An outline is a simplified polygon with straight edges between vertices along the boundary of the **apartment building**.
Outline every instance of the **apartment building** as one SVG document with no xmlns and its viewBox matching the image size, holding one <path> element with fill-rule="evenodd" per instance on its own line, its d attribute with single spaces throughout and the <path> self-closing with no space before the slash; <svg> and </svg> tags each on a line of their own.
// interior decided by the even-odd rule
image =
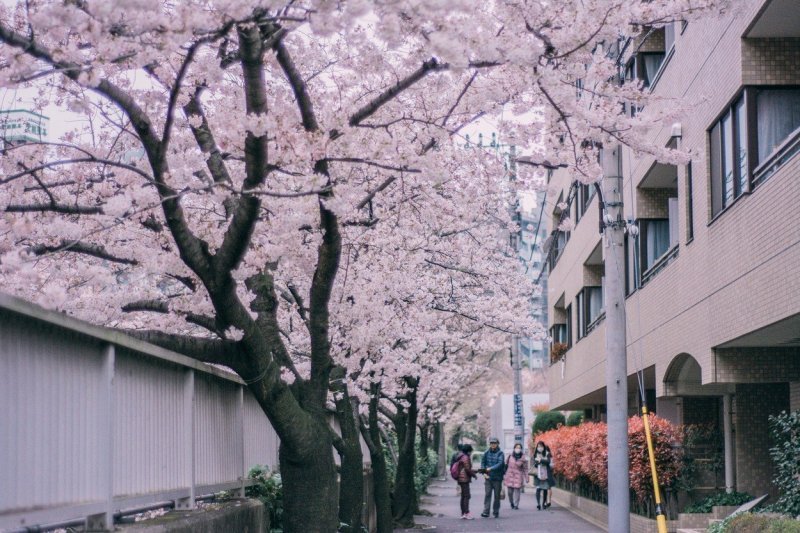
<svg viewBox="0 0 800 533">
<path fill-rule="evenodd" d="M 665 124 L 651 135 L 653 142 L 692 150 L 692 162 L 678 166 L 662 164 L 622 149 L 620 165 L 623 179 L 625 216 L 639 227 L 638 237 L 627 235 L 625 264 L 607 264 L 599 229 L 599 204 L 592 188 L 580 185 L 569 210 L 576 227 L 568 234 L 558 233 L 549 249 L 548 313 L 552 339 L 549 381 L 552 409 L 585 409 L 589 418 L 605 418 L 605 375 L 603 289 L 605 276 L 624 274 L 626 280 L 627 348 L 631 416 L 638 411 L 637 369 L 642 372 L 648 407 L 676 423 L 703 424 L 718 429 L 725 468 L 705 483 L 710 488 L 726 487 L 756 495 L 774 492 L 769 454 L 768 415 L 800 408 L 800 110 L 800 2 L 793 0 L 750 0 L 744 10 L 701 23 L 676 23 L 653 32 L 626 57 L 625 76 L 641 79 L 655 94 L 702 102 L 679 124 Z M 550 179 L 566 199 L 571 185 L 565 173 L 555 172 Z M 561 213 L 555 210 L 549 219 L 557 221 Z"/>
<path fill-rule="evenodd" d="M 36 113 L 27 109 L 8 109 L 6 110 L 0 110 L 0 150 L 7 144 L 13 144 L 31 142 L 40 142 L 46 140 L 49 117 Z"/>
<path fill-rule="evenodd" d="M 543 245 L 547 237 L 547 224 L 544 216 L 545 192 L 532 190 L 519 193 L 516 199 L 516 205 L 512 207 L 512 219 L 518 224 L 518 231 L 509 235 L 511 248 L 516 251 L 520 267 L 530 280 L 542 287 L 542 292 L 531 298 L 530 309 L 518 310 L 522 313 L 527 313 L 540 324 L 547 324 L 547 272 L 542 269 L 546 257 L 543 251 Z M 510 181 L 516 179 L 516 164 L 517 155 L 516 146 L 502 143 L 494 131 L 487 137 L 481 131 L 473 138 L 466 134 L 464 149 L 481 149 L 493 151 L 505 161 L 505 170 Z M 517 350 L 520 355 L 522 363 L 529 368 L 542 369 L 546 368 L 549 357 L 549 348 L 548 343 L 536 338 L 514 336 L 511 340 L 513 350 Z"/>
</svg>

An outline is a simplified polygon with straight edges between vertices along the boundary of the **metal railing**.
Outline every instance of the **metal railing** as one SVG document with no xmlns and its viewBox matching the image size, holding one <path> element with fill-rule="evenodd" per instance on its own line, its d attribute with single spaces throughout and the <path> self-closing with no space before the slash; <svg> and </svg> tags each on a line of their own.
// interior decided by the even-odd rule
<svg viewBox="0 0 800 533">
<path fill-rule="evenodd" d="M 247 470 L 256 463 L 278 467 L 278 438 L 268 419 L 238 376 L 109 330 L 0 294 L 0 511 L 0 531 L 82 522 L 91 530 L 113 529 L 113 518 L 124 511 L 170 501 L 179 509 L 193 509 L 197 497 L 223 491 L 242 492 L 248 483 Z"/>
</svg>

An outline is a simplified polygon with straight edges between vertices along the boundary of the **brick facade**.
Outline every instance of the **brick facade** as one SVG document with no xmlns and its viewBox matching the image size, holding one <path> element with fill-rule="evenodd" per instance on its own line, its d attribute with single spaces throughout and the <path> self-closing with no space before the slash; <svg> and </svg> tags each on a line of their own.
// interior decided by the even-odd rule
<svg viewBox="0 0 800 533">
<path fill-rule="evenodd" d="M 652 91 L 659 96 L 678 99 L 695 107 L 681 120 L 680 149 L 691 151 L 692 188 L 687 187 L 688 168 L 685 164 L 674 169 L 677 179 L 676 188 L 648 188 L 648 176 L 654 164 L 653 158 L 622 149 L 623 199 L 626 218 L 668 218 L 668 198 L 678 197 L 678 255 L 626 300 L 628 365 L 630 375 L 642 367 L 652 373 L 652 386 L 666 413 L 677 420 L 692 416 L 692 401 L 681 403 L 691 396 L 719 397 L 733 392 L 737 409 L 735 413 L 737 478 L 743 488 L 754 493 L 771 490 L 768 468 L 766 413 L 800 406 L 800 339 L 791 339 L 800 333 L 800 221 L 796 202 L 800 195 L 800 153 L 788 158 L 767 180 L 758 183 L 716 215 L 712 214 L 709 144 L 709 131 L 747 85 L 800 85 L 800 39 L 744 37 L 768 0 L 747 0 L 739 11 L 688 25 L 683 33 L 676 30 L 674 51 L 667 56 Z M 593 200 L 575 227 L 558 263 L 548 275 L 548 301 L 563 300 L 563 307 L 572 305 L 573 345 L 562 362 L 551 367 L 549 377 L 551 408 L 578 409 L 603 404 L 605 385 L 605 323 L 578 341 L 575 305 L 577 293 L 597 277 L 598 269 L 584 264 L 602 240 L 597 230 L 598 202 Z M 554 197 L 570 188 L 570 174 L 557 170 L 549 181 Z M 663 124 L 649 133 L 651 142 L 664 147 L 671 141 L 672 124 Z M 689 384 L 680 366 L 691 359 L 699 368 Z M 754 461 L 747 450 L 758 449 L 761 458 Z M 663 42 L 653 42 L 651 50 L 663 49 Z M 774 327 L 782 323 L 784 334 L 776 335 Z M 692 210 L 692 239 L 687 230 Z M 797 324 L 796 330 L 787 332 L 786 324 Z M 650 106 L 673 105 L 667 100 Z M 685 380 L 672 382 L 673 373 Z M 662 400 L 681 394 L 674 402 Z M 656 184 L 666 185 L 663 174 Z"/>
<path fill-rule="evenodd" d="M 794 38 L 768 38 L 766 39 L 743 39 L 742 48 L 742 79 L 744 85 L 785 85 L 800 84 L 800 39 Z"/>
</svg>

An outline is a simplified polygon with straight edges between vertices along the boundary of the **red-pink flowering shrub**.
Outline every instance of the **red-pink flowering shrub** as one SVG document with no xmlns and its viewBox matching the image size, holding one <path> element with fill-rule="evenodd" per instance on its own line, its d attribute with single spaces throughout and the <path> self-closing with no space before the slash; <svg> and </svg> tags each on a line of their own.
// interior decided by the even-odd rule
<svg viewBox="0 0 800 533">
<path fill-rule="evenodd" d="M 571 427 L 564 426 L 538 435 L 535 440 L 542 440 L 550 447 L 553 454 L 554 474 L 571 482 L 587 482 L 598 489 L 606 492 L 608 486 L 607 469 L 607 424 L 600 422 L 586 422 L 579 426 Z M 679 477 L 682 463 L 682 453 L 673 445 L 681 441 L 681 434 L 678 426 L 654 415 L 650 415 L 650 423 L 660 487 L 671 487 Z M 638 499 L 643 501 L 653 496 L 653 488 L 645 435 L 641 417 L 636 416 L 629 418 L 628 431 L 630 470 L 630 484 Z M 532 440 L 531 449 L 536 444 Z"/>
</svg>

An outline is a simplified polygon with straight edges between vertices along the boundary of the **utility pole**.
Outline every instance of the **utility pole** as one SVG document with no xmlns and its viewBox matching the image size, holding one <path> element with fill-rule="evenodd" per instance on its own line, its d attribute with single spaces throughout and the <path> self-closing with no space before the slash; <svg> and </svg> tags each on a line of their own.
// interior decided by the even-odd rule
<svg viewBox="0 0 800 533">
<path fill-rule="evenodd" d="M 630 533 L 629 506 L 628 403 L 626 339 L 625 286 L 625 253 L 624 242 L 626 225 L 623 209 L 623 182 L 621 168 L 621 149 L 619 144 L 603 147 L 601 158 L 603 173 L 603 206 L 605 210 L 603 221 L 605 268 L 604 304 L 606 312 L 605 327 L 608 451 L 608 531 L 616 533 Z"/>
<path fill-rule="evenodd" d="M 524 446 L 524 423 L 523 406 L 521 386 L 521 364 L 520 355 L 518 347 L 518 336 L 512 336 L 511 343 L 511 361 L 514 377 L 514 434 L 515 444 L 518 443 Z"/>
</svg>

